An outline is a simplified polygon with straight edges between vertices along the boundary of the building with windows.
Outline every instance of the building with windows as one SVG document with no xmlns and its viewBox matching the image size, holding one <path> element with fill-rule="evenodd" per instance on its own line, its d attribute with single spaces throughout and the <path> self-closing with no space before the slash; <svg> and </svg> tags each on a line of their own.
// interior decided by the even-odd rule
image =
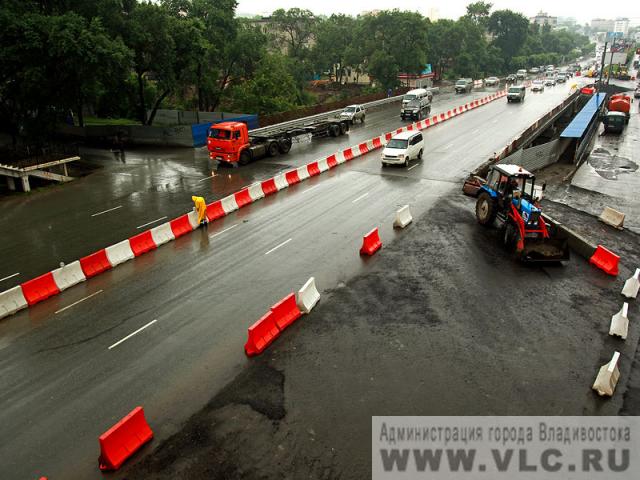
<svg viewBox="0 0 640 480">
<path fill-rule="evenodd" d="M 613 29 L 612 31 L 618 33 L 622 33 L 623 36 L 626 36 L 628 32 L 629 28 L 629 24 L 630 22 L 628 18 L 622 18 L 620 17 L 615 20 L 614 24 Z"/>
<path fill-rule="evenodd" d="M 558 22 L 558 17 L 548 15 L 546 12 L 540 11 L 535 17 L 531 17 L 530 20 L 531 23 L 535 23 L 539 25 L 549 25 L 553 27 L 557 26 Z"/>
</svg>

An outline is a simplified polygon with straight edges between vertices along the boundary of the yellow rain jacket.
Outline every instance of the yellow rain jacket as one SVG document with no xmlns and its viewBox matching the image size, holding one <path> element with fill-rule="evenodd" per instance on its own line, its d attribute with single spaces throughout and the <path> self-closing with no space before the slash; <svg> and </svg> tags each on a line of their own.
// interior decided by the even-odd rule
<svg viewBox="0 0 640 480">
<path fill-rule="evenodd" d="M 198 223 L 202 223 L 206 218 L 206 203 L 204 197 L 192 196 L 192 200 L 194 203 L 195 209 L 197 213 L 198 217 Z"/>
</svg>

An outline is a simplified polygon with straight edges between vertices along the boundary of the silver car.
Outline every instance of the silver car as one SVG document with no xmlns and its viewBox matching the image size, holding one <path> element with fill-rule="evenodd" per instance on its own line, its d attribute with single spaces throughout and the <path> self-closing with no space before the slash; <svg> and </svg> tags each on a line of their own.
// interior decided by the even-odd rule
<svg viewBox="0 0 640 480">
<path fill-rule="evenodd" d="M 349 120 L 351 124 L 354 124 L 356 120 L 360 120 L 363 124 L 365 120 L 366 112 L 364 106 L 360 105 L 351 105 L 344 108 L 340 115 L 340 119 L 345 120 Z"/>
</svg>

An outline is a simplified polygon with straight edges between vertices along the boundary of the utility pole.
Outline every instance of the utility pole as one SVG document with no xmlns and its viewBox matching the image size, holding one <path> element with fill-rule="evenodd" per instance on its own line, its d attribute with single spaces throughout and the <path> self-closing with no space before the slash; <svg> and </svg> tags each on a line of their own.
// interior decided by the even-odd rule
<svg viewBox="0 0 640 480">
<path fill-rule="evenodd" d="M 604 69 L 607 50 L 608 42 L 605 42 L 605 45 L 604 50 L 602 55 L 601 66 L 599 76 L 598 83 L 596 88 L 597 92 L 600 92 L 602 84 L 602 77 Z"/>
</svg>

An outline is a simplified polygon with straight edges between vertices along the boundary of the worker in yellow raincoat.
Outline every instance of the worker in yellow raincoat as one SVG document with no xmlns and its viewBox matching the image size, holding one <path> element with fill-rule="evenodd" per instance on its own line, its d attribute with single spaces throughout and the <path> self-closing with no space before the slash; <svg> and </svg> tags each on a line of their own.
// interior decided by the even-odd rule
<svg viewBox="0 0 640 480">
<path fill-rule="evenodd" d="M 194 209 L 198 216 L 198 221 L 199 225 L 203 226 L 208 223 L 206 212 L 207 206 L 206 208 L 206 203 L 203 197 L 192 196 L 192 200 L 194 203 Z"/>
</svg>

